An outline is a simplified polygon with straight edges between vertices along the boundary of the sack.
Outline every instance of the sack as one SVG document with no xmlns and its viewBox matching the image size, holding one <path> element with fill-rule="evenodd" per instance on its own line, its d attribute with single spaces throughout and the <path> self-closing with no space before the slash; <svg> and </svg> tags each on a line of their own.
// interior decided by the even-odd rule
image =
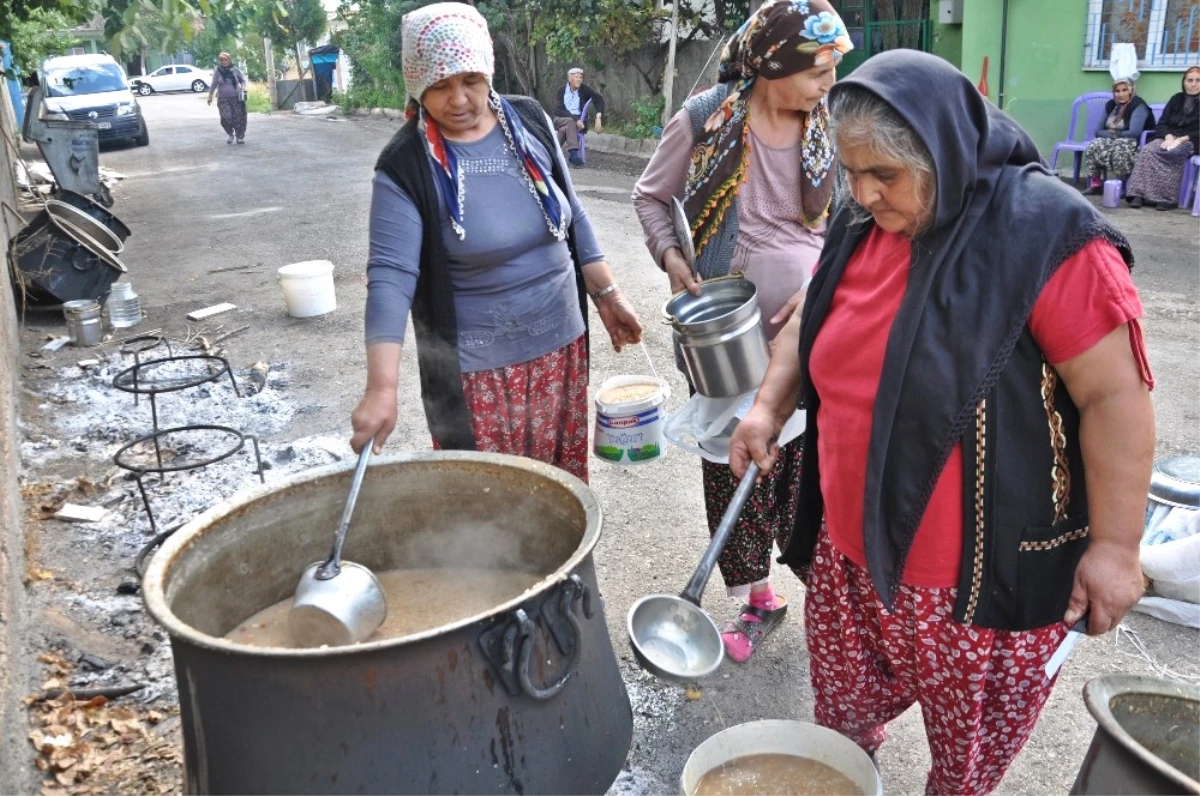
<svg viewBox="0 0 1200 796">
<path fill-rule="evenodd" d="M 758 389 L 739 396 L 717 399 L 695 394 L 668 418 L 663 430 L 664 435 L 673 444 L 708 461 L 721 464 L 728 464 L 730 439 L 739 420 L 747 414 L 753 405 Z M 806 413 L 798 409 L 783 427 L 778 444 L 784 445 L 796 439 L 804 432 L 806 425 Z"/>
<path fill-rule="evenodd" d="M 1138 59 L 1135 45 L 1131 43 L 1115 43 L 1111 46 L 1109 71 L 1114 81 L 1136 81 L 1140 75 L 1138 68 Z"/>
<path fill-rule="evenodd" d="M 1200 604 L 1200 535 L 1194 535 L 1172 541 L 1150 545 L 1142 545 L 1140 549 L 1140 560 L 1143 574 L 1151 580 L 1153 592 L 1162 597 Z"/>
</svg>

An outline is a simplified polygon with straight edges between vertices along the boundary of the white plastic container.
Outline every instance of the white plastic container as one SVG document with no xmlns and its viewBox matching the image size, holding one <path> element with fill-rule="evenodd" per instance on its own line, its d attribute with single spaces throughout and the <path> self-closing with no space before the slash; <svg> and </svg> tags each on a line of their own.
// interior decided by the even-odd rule
<svg viewBox="0 0 1200 796">
<path fill-rule="evenodd" d="M 291 317 L 302 318 L 318 316 L 331 312 L 337 308 L 333 276 L 334 264 L 326 260 L 317 260 L 295 263 L 281 267 L 278 272 L 288 313 Z"/>
<path fill-rule="evenodd" d="M 598 458 L 618 464 L 636 464 L 656 460 L 662 456 L 664 448 L 665 401 L 669 396 L 669 387 L 660 380 L 650 376 L 631 375 L 612 377 L 600 386 L 595 399 L 596 415 L 593 451 Z M 656 388 L 654 393 L 646 397 L 629 400 L 610 399 L 605 395 L 616 388 L 631 387 L 636 385 L 647 385 Z"/>
<path fill-rule="evenodd" d="M 850 779 L 864 796 L 882 796 L 882 784 L 877 770 L 868 755 L 850 739 L 830 729 L 806 722 L 783 720 L 763 720 L 733 726 L 711 736 L 693 751 L 686 763 L 681 776 L 681 791 L 686 796 L 693 796 L 700 780 L 706 773 L 736 758 L 761 754 L 787 754 L 811 759 L 831 767 Z"/>
</svg>

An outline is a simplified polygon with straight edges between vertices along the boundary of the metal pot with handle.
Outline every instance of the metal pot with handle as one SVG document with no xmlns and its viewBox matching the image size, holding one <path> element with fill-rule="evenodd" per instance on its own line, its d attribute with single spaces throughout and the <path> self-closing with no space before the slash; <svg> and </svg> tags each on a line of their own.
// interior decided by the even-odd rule
<svg viewBox="0 0 1200 796">
<path fill-rule="evenodd" d="M 695 390 L 706 397 L 723 398 L 741 395 L 759 387 L 769 362 L 769 350 L 754 283 L 739 274 L 706 280 L 701 285 L 701 296 L 695 296 L 685 290 L 675 295 L 664 305 L 663 315 L 673 328 L 675 342 L 686 373 Z"/>
<path fill-rule="evenodd" d="M 411 567 L 522 570 L 539 579 L 522 593 L 471 616 L 410 635 L 320 649 L 245 646 L 224 637 L 246 618 L 292 594 L 297 572 L 328 553 L 329 528 L 336 524 L 354 469 L 353 462 L 297 473 L 218 504 L 177 531 L 152 559 L 142 586 L 148 610 L 170 635 L 180 699 L 187 793 L 496 793 L 528 794 L 605 793 L 622 769 L 632 739 L 632 711 L 606 625 L 592 554 L 602 528 L 599 502 L 584 483 L 555 467 L 520 457 L 475 452 L 445 451 L 380 457 L 363 484 L 345 554 L 378 573 Z"/>
</svg>

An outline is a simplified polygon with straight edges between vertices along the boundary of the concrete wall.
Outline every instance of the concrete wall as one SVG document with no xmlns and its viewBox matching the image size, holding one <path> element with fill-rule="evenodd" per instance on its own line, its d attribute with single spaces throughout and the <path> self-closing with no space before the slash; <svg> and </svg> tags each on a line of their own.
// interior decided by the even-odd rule
<svg viewBox="0 0 1200 796">
<path fill-rule="evenodd" d="M 1002 0 L 966 0 L 962 30 L 961 68 L 976 83 L 979 79 L 983 55 L 989 55 L 989 99 L 999 104 L 1003 90 L 1003 107 L 1031 134 L 1044 156 L 1048 156 L 1055 142 L 1065 138 L 1069 122 L 1068 116 L 1073 99 L 1084 92 L 1111 91 L 1111 78 L 1107 70 L 1084 70 L 1082 65 L 1086 26 L 1087 0 L 1009 0 L 1009 22 L 1004 87 L 1000 83 L 1000 52 Z M 1179 90 L 1183 68 L 1176 71 L 1143 72 L 1137 86 L 1138 93 L 1150 103 L 1164 103 Z"/>
<path fill-rule="evenodd" d="M 23 575 L 25 571 L 23 513 L 18 481 L 20 469 L 19 448 L 20 433 L 17 426 L 18 404 L 19 350 L 15 309 L 8 267 L 4 266 L 0 276 L 0 793 L 23 793 L 31 790 L 25 711 L 20 702 L 29 685 L 24 674 L 27 668 L 24 654 L 25 598 Z M 6 143 L 0 143 L 0 202 L 16 208 L 11 149 Z M 7 92 L 0 92 L 0 134 L 15 144 L 15 132 L 12 127 L 13 113 Z M 0 208 L 0 248 L 8 253 L 10 240 L 17 230 L 17 223 L 8 209 Z"/>
<path fill-rule="evenodd" d="M 599 92 L 605 100 L 607 117 L 617 116 L 630 120 L 634 119 L 633 104 L 634 100 L 645 100 L 661 94 L 661 88 L 655 91 L 642 75 L 643 70 L 652 83 L 661 85 L 665 57 L 656 61 L 656 48 L 645 48 L 619 60 L 604 57 L 599 53 L 568 64 L 539 64 L 542 87 L 538 98 L 548 109 L 554 106 L 553 91 L 565 83 L 568 68 L 581 65 L 585 70 L 585 82 Z M 706 70 L 704 66 L 718 45 L 716 41 L 698 40 L 680 48 L 677 53 L 673 109 L 678 110 L 693 84 L 700 76 L 699 89 L 715 84 L 717 64 L 720 54 L 714 55 Z M 605 62 L 603 69 L 595 69 L 587 65 L 599 61 Z"/>
</svg>

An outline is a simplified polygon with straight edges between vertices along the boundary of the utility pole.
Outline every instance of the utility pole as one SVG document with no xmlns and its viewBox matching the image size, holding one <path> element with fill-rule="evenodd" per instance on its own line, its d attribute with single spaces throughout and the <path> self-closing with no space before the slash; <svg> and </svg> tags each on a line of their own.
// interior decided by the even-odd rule
<svg viewBox="0 0 1200 796">
<path fill-rule="evenodd" d="M 673 99 L 673 92 L 676 56 L 676 44 L 678 32 L 679 12 L 679 0 L 672 0 L 672 5 L 667 62 L 663 82 L 663 89 L 664 105 L 661 123 L 664 129 L 672 117 Z"/>
<path fill-rule="evenodd" d="M 278 102 L 275 65 L 272 41 L 269 37 L 264 37 L 265 59 L 265 69 L 267 74 L 267 78 L 270 107 L 272 111 L 278 110 Z"/>
</svg>

